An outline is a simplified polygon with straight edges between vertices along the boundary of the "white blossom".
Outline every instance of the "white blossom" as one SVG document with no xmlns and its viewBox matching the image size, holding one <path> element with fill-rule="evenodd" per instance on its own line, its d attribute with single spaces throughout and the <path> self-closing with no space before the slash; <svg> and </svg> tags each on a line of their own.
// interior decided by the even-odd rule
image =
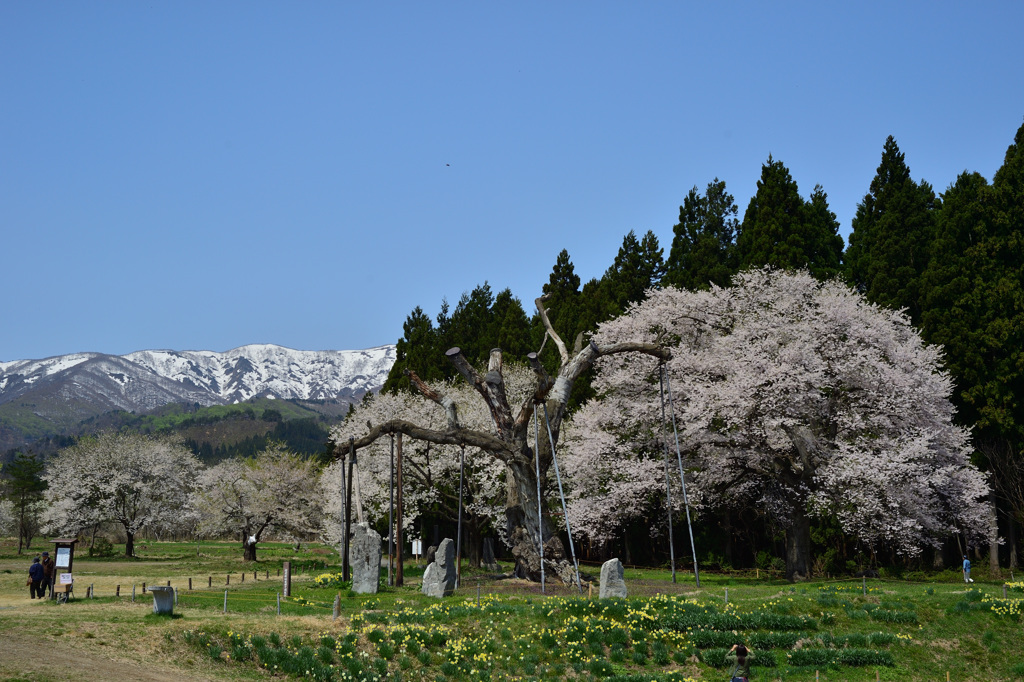
<svg viewBox="0 0 1024 682">
<path fill-rule="evenodd" d="M 600 328 L 595 340 L 607 344 L 623 339 L 657 341 L 673 346 L 673 357 L 667 365 L 691 500 L 699 507 L 753 507 L 783 526 L 798 514 L 834 516 L 845 531 L 872 545 L 886 544 L 909 556 L 958 532 L 977 539 L 987 533 L 984 500 L 989 491 L 983 476 L 971 463 L 968 433 L 952 422 L 951 379 L 940 367 L 940 349 L 924 345 L 904 314 L 872 305 L 839 282 L 817 282 L 807 274 L 765 270 L 743 272 L 732 287 L 692 293 L 671 288 L 650 292 L 649 298 Z M 643 517 L 646 509 L 664 498 L 664 442 L 669 438 L 677 509 L 681 503 L 672 434 L 662 426 L 657 360 L 634 353 L 602 357 L 594 385 L 599 398 L 586 403 L 566 428 L 567 468 L 574 482 L 570 515 L 573 525 L 598 540 L 609 538 L 621 522 Z"/>
<path fill-rule="evenodd" d="M 76 534 L 85 528 L 108 521 L 121 524 L 127 536 L 126 554 L 132 555 L 134 535 L 145 527 L 157 533 L 174 530 L 187 520 L 187 503 L 199 465 L 198 459 L 182 444 L 137 434 L 107 432 L 94 437 L 85 438 L 48 461 L 43 478 L 48 482 L 49 503 L 44 514 L 44 528 L 54 534 Z"/>
</svg>

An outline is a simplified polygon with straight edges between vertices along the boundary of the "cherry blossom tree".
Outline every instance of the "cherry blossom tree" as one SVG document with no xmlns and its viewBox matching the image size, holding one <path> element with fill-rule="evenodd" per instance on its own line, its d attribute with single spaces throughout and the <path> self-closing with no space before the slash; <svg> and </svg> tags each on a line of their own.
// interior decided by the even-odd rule
<svg viewBox="0 0 1024 682">
<path fill-rule="evenodd" d="M 565 553 L 555 534 L 547 506 L 538 502 L 537 487 L 542 486 L 541 501 L 545 496 L 547 474 L 552 462 L 550 443 L 542 437 L 538 453 L 540 476 L 535 469 L 533 409 L 537 406 L 548 415 L 553 440 L 557 444 L 570 393 L 576 381 L 599 357 L 624 353 L 641 353 L 667 359 L 671 354 L 658 343 L 623 341 L 610 344 L 584 343 L 581 333 L 571 352 L 551 324 L 544 306 L 545 296 L 536 300 L 539 315 L 545 328 L 545 339 L 550 339 L 558 351 L 559 365 L 554 377 L 550 376 L 533 352 L 528 357 L 534 375 L 530 394 L 518 404 L 510 402 L 505 383 L 503 357 L 500 349 L 492 350 L 486 370 L 480 371 L 468 362 L 457 347 L 446 352 L 447 356 L 487 409 L 490 419 L 487 429 L 474 428 L 459 421 L 463 406 L 450 396 L 425 384 L 411 371 L 410 378 L 421 394 L 444 409 L 446 418 L 444 428 L 425 426 L 400 416 L 369 426 L 367 433 L 352 442 L 359 451 L 384 435 L 402 433 L 409 437 L 439 445 L 466 446 L 487 454 L 505 466 L 506 501 L 505 514 L 506 533 L 516 560 L 516 574 L 522 577 L 539 580 L 539 563 L 532 559 L 538 554 L 537 539 L 543 537 L 546 558 L 554 555 L 552 566 L 566 583 L 572 579 L 570 564 L 557 558 Z"/>
<path fill-rule="evenodd" d="M 970 462 L 968 432 L 952 423 L 951 380 L 940 368 L 941 349 L 925 346 L 904 314 L 877 307 L 838 282 L 818 283 L 806 273 L 764 270 L 742 272 L 731 287 L 692 292 L 669 288 L 654 292 L 624 315 L 601 326 L 594 339 L 599 346 L 631 339 L 672 346 L 674 354 L 665 366 L 674 395 L 681 450 L 685 454 L 692 503 L 709 508 L 756 508 L 786 531 L 788 579 L 809 576 L 811 517 L 834 517 L 844 531 L 871 545 L 885 544 L 911 556 L 956 532 L 977 540 L 988 533 L 984 500 L 990 491 L 983 476 Z M 599 399 L 587 403 L 573 418 L 566 464 L 574 483 L 571 519 L 576 527 L 597 537 L 607 536 L 616 520 L 607 517 L 615 509 L 622 518 L 636 512 L 641 502 L 664 495 L 665 439 L 672 435 L 662 426 L 658 360 L 633 353 L 600 358 L 595 386 Z"/>
<path fill-rule="evenodd" d="M 421 514 L 441 512 L 453 521 L 457 520 L 461 445 L 407 441 L 403 450 L 403 525 L 409 529 Z M 485 528 L 492 528 L 505 541 L 505 468 L 501 462 L 475 447 L 466 448 L 463 522 L 469 529 L 469 555 L 479 561 L 479 535 Z M 403 418 L 430 429 L 443 430 L 447 424 L 445 411 L 422 395 L 401 392 L 381 394 L 357 406 L 346 422 L 332 429 L 331 440 L 344 451 L 349 440 L 365 432 L 367 423 L 378 424 L 394 419 Z M 389 439 L 378 439 L 358 452 L 358 465 L 360 493 L 367 514 L 378 520 L 388 519 L 392 451 Z M 322 494 L 325 501 L 324 539 L 339 547 L 343 543 L 344 509 L 342 466 L 344 460 L 339 459 L 326 468 L 321 479 Z M 459 422 L 469 428 L 486 431 L 491 425 L 491 414 L 472 388 L 461 382 L 432 384 L 430 390 L 445 394 L 460 406 Z M 504 369 L 507 391 L 511 402 L 523 401 L 533 388 L 531 370 L 523 366 L 507 365 Z"/>
<path fill-rule="evenodd" d="M 14 512 L 14 506 L 12 502 L 5 500 L 0 500 L 0 534 L 6 534 L 12 529 L 16 518 Z"/>
<path fill-rule="evenodd" d="M 198 459 L 180 443 L 138 434 L 108 432 L 80 440 L 77 444 L 61 451 L 47 463 L 44 479 L 48 482 L 50 502 L 44 516 L 44 528 L 52 533 L 76 534 L 85 528 L 104 522 L 115 522 L 123 527 L 126 537 L 126 556 L 134 556 L 134 536 L 144 527 L 157 532 L 174 530 L 182 520 L 199 465 Z"/>
<path fill-rule="evenodd" d="M 299 539 L 316 532 L 320 524 L 321 502 L 316 483 L 320 472 L 317 464 L 288 450 L 281 443 L 273 443 L 252 458 L 226 460 L 202 472 L 191 502 L 200 517 L 199 529 L 202 533 L 214 536 L 242 536 L 244 561 L 255 561 L 257 544 L 268 534 Z"/>
</svg>

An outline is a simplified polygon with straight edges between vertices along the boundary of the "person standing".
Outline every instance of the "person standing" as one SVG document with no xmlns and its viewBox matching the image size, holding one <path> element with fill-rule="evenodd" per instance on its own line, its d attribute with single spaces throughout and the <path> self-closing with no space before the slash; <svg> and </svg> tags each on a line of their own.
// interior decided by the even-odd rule
<svg viewBox="0 0 1024 682">
<path fill-rule="evenodd" d="M 971 564 L 967 556 L 964 554 L 963 561 L 963 571 L 964 579 L 965 583 L 973 583 L 974 581 L 970 578 Z"/>
<path fill-rule="evenodd" d="M 38 556 L 33 558 L 33 562 L 29 570 L 29 574 L 30 582 L 29 581 L 31 599 L 35 599 L 37 595 L 42 599 L 45 595 L 45 591 L 42 586 L 42 582 L 45 578 L 44 571 Z"/>
<path fill-rule="evenodd" d="M 55 567 L 54 562 L 50 557 L 48 551 L 43 551 L 41 563 L 44 571 L 43 596 L 47 596 L 47 592 L 52 597 L 53 590 Z"/>
<path fill-rule="evenodd" d="M 727 654 L 725 660 L 726 664 L 732 666 L 730 674 L 731 682 L 747 682 L 750 675 L 751 662 L 754 657 L 753 652 L 749 650 L 742 644 L 734 644 Z"/>
</svg>

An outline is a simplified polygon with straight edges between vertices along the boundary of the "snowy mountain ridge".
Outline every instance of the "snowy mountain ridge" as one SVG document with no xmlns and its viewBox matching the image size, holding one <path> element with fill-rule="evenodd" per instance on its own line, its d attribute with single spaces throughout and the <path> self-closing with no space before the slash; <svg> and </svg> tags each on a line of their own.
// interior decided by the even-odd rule
<svg viewBox="0 0 1024 682">
<path fill-rule="evenodd" d="M 388 345 L 360 350 L 301 351 L 270 344 L 253 344 L 223 352 L 158 350 L 137 351 L 120 357 L 98 353 L 78 353 L 36 360 L 0 362 L 0 405 L 21 398 L 50 404 L 55 399 L 67 404 L 85 402 L 111 409 L 144 411 L 172 402 L 199 403 L 203 405 L 236 403 L 256 397 L 308 400 L 357 399 L 367 392 L 380 390 L 395 360 L 395 345 Z"/>
</svg>

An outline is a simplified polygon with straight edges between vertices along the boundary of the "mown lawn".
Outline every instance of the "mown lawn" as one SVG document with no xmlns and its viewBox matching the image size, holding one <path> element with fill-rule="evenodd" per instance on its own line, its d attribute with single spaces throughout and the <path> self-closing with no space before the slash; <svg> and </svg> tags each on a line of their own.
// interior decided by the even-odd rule
<svg viewBox="0 0 1024 682">
<path fill-rule="evenodd" d="M 200 546 L 184 543 L 140 543 L 138 560 L 75 558 L 76 600 L 66 606 L 29 601 L 23 580 L 29 559 L 14 557 L 9 540 L 0 547 L 0 640 L 5 631 L 36 637 L 45 651 L 68 650 L 102 655 L 109 650 L 138 663 L 152 662 L 194 677 L 233 679 L 292 677 L 329 680 L 475 680 L 552 679 L 664 681 L 725 679 L 724 652 L 734 643 L 742 641 L 756 651 L 754 680 L 946 680 L 1024 680 L 1024 665 L 1017 652 L 1024 639 L 1021 623 L 1022 583 L 1012 583 L 1003 601 L 1003 581 L 978 582 L 968 588 L 948 572 L 930 581 L 832 580 L 791 585 L 779 580 L 705 574 L 698 590 L 691 575 L 682 574 L 674 585 L 665 571 L 627 570 L 626 579 L 632 596 L 624 600 L 602 600 L 558 586 L 542 595 L 538 586 L 467 571 L 457 595 L 443 600 L 426 598 L 418 592 L 422 568 L 406 565 L 406 585 L 371 596 L 353 596 L 335 577 L 338 556 L 322 546 L 263 546 L 257 567 L 243 564 L 238 543 L 205 543 Z M 165 584 L 169 579 L 179 591 L 175 618 L 153 617 L 150 597 L 141 593 L 141 584 Z M 293 561 L 293 596 L 278 603 L 281 581 L 276 574 L 283 560 Z M 89 584 L 95 586 L 96 599 L 83 599 Z M 131 584 L 136 585 L 136 602 L 131 602 Z"/>
</svg>

